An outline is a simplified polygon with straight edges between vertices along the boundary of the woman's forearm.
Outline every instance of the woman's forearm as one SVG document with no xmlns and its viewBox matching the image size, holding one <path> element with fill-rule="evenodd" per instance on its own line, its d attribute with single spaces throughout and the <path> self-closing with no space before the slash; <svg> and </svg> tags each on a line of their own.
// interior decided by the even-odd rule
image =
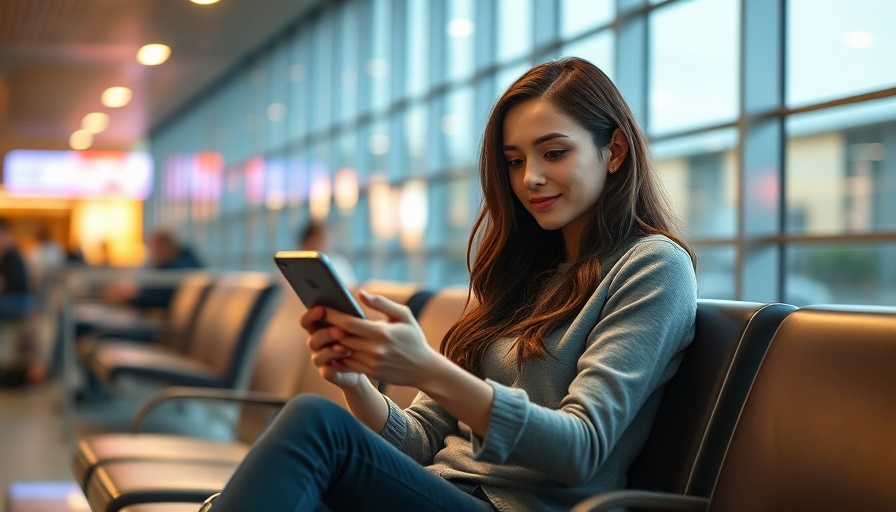
<svg viewBox="0 0 896 512">
<path fill-rule="evenodd" d="M 431 367 L 431 371 L 420 381 L 419 388 L 439 404 L 455 418 L 469 426 L 474 433 L 481 437 L 485 436 L 487 431 L 494 397 L 494 389 L 484 381 L 463 369 L 440 354 L 435 362 Z"/>
<path fill-rule="evenodd" d="M 375 432 L 381 432 L 388 418 L 389 410 L 387 402 L 382 395 L 372 383 L 367 378 L 362 376 L 362 381 L 355 387 L 342 389 L 347 404 L 352 414 L 361 422 Z"/>
</svg>

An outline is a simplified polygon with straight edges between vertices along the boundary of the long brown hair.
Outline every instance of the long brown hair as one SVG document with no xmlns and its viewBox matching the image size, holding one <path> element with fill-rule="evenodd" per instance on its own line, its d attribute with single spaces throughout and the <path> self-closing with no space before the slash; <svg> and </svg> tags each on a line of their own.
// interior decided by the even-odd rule
<svg viewBox="0 0 896 512">
<path fill-rule="evenodd" d="M 495 103 L 486 125 L 479 158 L 480 179 L 484 197 L 471 234 L 467 252 L 467 263 L 471 277 L 471 292 L 478 300 L 448 333 L 441 346 L 442 353 L 458 364 L 481 377 L 483 358 L 490 344 L 499 338 L 516 337 L 517 364 L 533 357 L 543 358 L 548 353 L 544 341 L 549 331 L 571 318 L 584 306 L 602 277 L 601 261 L 613 261 L 639 237 L 657 233 L 666 235 L 686 249 L 695 263 L 693 250 L 671 233 L 674 218 L 652 168 L 644 136 L 627 104 L 613 83 L 599 68 L 580 58 L 563 58 L 538 65 L 516 80 Z M 564 272 L 557 274 L 557 268 L 566 256 L 561 230 L 543 230 L 515 196 L 509 184 L 507 163 L 503 153 L 503 123 L 508 112 L 521 103 L 536 98 L 546 99 L 589 131 L 597 148 L 607 147 L 615 130 L 620 128 L 628 144 L 628 155 L 617 171 L 607 176 L 605 185 L 592 210 L 588 225 L 583 233 L 578 256 Z"/>
</svg>

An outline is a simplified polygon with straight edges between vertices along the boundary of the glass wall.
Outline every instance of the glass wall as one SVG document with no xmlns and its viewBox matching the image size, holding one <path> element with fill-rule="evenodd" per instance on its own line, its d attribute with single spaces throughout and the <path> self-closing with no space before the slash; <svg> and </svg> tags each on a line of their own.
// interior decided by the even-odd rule
<svg viewBox="0 0 896 512">
<path fill-rule="evenodd" d="M 480 200 L 476 164 L 479 140 L 490 105 L 511 82 L 533 64 L 562 55 L 579 55 L 599 65 L 616 81 L 651 137 L 656 165 L 689 240 L 698 251 L 700 296 L 768 301 L 894 304 L 896 283 L 896 85 L 896 38 L 885 23 L 896 16 L 896 4 L 887 0 L 769 0 L 350 0 L 324 3 L 226 74 L 202 97 L 152 134 L 152 151 L 161 171 L 145 214 L 147 226 L 175 225 L 213 268 L 270 270 L 273 251 L 297 247 L 297 232 L 313 218 L 328 223 L 331 249 L 350 258 L 358 278 L 414 281 L 430 287 L 467 283 L 466 246 Z"/>
</svg>

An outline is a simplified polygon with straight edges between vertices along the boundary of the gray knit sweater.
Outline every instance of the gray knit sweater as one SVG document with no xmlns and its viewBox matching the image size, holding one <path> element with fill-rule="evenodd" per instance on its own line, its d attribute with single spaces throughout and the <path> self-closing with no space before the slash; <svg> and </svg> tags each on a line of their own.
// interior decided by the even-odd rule
<svg viewBox="0 0 896 512">
<path fill-rule="evenodd" d="M 495 506 L 502 511 L 566 511 L 580 500 L 599 492 L 625 487 L 627 469 L 643 445 L 655 415 L 664 384 L 677 371 L 682 352 L 693 338 L 696 306 L 695 276 L 688 254 L 668 238 L 656 234 L 640 239 L 622 256 L 596 288 L 589 301 L 572 321 L 554 330 L 545 341 L 551 356 L 529 361 L 518 371 L 512 338 L 495 342 L 485 357 L 484 374 L 495 392 L 487 434 L 481 439 L 445 411 L 439 404 L 421 392 L 410 407 L 403 411 L 390 401 L 389 417 L 381 435 L 397 447 L 441 477 L 467 479 L 480 483 Z"/>
</svg>

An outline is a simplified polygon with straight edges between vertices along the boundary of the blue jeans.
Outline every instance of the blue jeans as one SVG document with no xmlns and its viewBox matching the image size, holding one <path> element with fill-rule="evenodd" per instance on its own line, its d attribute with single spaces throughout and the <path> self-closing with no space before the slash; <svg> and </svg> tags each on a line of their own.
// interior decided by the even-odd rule
<svg viewBox="0 0 896 512">
<path fill-rule="evenodd" d="M 254 446 L 212 506 L 212 512 L 244 512 L 250 510 L 261 510 L 273 512 L 308 512 L 316 510 L 351 511 L 394 511 L 495 512 L 491 504 L 468 493 L 430 472 L 355 419 L 348 411 L 320 397 L 303 394 L 287 404 L 269 428 Z M 474 494 L 482 495 L 478 487 Z"/>
</svg>

